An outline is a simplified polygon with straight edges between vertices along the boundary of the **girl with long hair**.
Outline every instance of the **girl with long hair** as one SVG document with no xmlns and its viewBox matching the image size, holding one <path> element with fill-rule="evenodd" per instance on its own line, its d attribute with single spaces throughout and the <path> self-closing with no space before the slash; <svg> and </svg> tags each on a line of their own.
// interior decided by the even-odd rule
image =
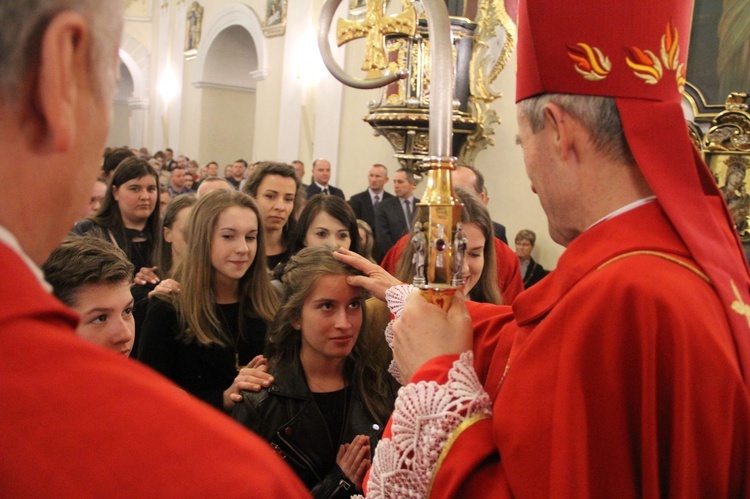
<svg viewBox="0 0 750 499">
<path fill-rule="evenodd" d="M 273 270 L 278 264 L 286 261 L 290 253 L 292 238 L 295 232 L 295 215 L 299 201 L 297 194 L 300 187 L 300 182 L 293 167 L 284 163 L 270 162 L 261 162 L 253 171 L 242 190 L 252 196 L 256 201 L 260 210 L 262 220 L 266 233 L 265 249 L 267 256 L 268 269 Z"/>
<path fill-rule="evenodd" d="M 189 218 L 186 237 L 189 244 L 173 276 L 182 289 L 178 294 L 157 294 L 151 301 L 143 328 L 138 358 L 166 376 L 190 393 L 220 409 L 230 411 L 234 403 L 240 399 L 239 389 L 260 389 L 260 384 L 267 384 L 269 380 L 256 376 L 256 369 L 265 371 L 264 351 L 267 324 L 271 322 L 278 306 L 276 294 L 272 291 L 265 266 L 264 236 L 260 214 L 255 202 L 245 194 L 221 189 L 207 193 L 195 204 Z"/>
<path fill-rule="evenodd" d="M 155 261 L 155 247 L 159 237 L 159 210 L 157 200 L 159 190 L 157 173 L 147 161 L 134 157 L 128 157 L 121 162 L 114 171 L 110 185 L 99 210 L 96 214 L 80 222 L 74 227 L 73 232 L 81 235 L 92 232 L 110 241 L 122 250 L 134 265 L 136 272 L 143 268 L 152 269 Z"/>
<path fill-rule="evenodd" d="M 468 241 L 464 258 L 462 273 L 465 283 L 464 292 L 469 299 L 476 302 L 499 304 L 503 303 L 501 294 L 497 280 L 496 257 L 492 220 L 485 206 L 475 194 L 468 190 L 456 187 L 455 192 L 463 204 L 462 215 L 461 219 L 463 231 Z M 400 259 L 395 276 L 403 282 L 411 283 L 414 275 L 414 249 L 412 244 L 407 244 Z"/>
<path fill-rule="evenodd" d="M 306 247 L 328 244 L 335 246 L 340 246 L 358 253 L 361 251 L 360 244 L 359 229 L 354 211 L 346 201 L 336 196 L 319 194 L 309 199 L 299 217 L 292 245 L 293 254 Z"/>
<path fill-rule="evenodd" d="M 361 489 L 361 481 L 370 464 L 370 458 L 392 409 L 394 396 L 383 369 L 372 360 L 369 354 L 371 336 L 362 330 L 365 319 L 363 290 L 348 285 L 347 278 L 359 272 L 335 260 L 331 246 L 316 246 L 303 249 L 290 258 L 282 278 L 284 289 L 282 304 L 270 329 L 267 353 L 270 372 L 277 375 L 274 385 L 257 393 L 243 392 L 243 402 L 235 407 L 234 418 L 270 442 L 311 490 L 314 497 L 347 497 Z"/>
</svg>

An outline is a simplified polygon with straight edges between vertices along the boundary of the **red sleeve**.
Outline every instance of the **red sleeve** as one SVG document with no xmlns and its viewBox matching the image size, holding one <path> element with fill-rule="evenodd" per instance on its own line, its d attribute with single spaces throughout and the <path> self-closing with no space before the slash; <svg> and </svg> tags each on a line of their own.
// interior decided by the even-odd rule
<svg viewBox="0 0 750 499">
<path fill-rule="evenodd" d="M 380 266 L 394 276 L 403 251 L 409 239 L 409 235 L 407 234 L 397 241 L 395 245 L 388 251 L 381 261 Z"/>
<path fill-rule="evenodd" d="M 492 419 L 486 418 L 474 422 L 468 421 L 456 430 L 446 447 L 433 473 L 433 480 L 429 493 L 429 498 L 482 497 L 513 497 L 500 463 L 500 457 L 494 444 Z"/>
<path fill-rule="evenodd" d="M 495 246 L 497 262 L 498 283 L 505 303 L 510 304 L 515 300 L 516 296 L 524 290 L 523 285 L 523 280 L 520 271 L 520 264 L 517 255 L 504 243 L 495 237 Z"/>
</svg>

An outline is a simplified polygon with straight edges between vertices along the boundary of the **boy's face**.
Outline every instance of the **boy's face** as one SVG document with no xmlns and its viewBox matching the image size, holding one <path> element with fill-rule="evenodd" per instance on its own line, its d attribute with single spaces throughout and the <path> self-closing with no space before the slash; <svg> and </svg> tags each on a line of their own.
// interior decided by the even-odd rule
<svg viewBox="0 0 750 499">
<path fill-rule="evenodd" d="M 127 356 L 131 353 L 134 341 L 135 325 L 132 310 L 134 302 L 130 289 L 130 282 L 126 280 L 115 284 L 90 284 L 82 287 L 75 296 L 75 303 L 70 307 L 82 317 L 75 332 L 82 338 Z"/>
</svg>

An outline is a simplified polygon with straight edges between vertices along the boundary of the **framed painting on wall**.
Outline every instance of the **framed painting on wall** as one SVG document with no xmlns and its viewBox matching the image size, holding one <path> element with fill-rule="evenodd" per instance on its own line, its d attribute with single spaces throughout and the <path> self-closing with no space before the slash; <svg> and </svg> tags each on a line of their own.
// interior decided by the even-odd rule
<svg viewBox="0 0 750 499">
<path fill-rule="evenodd" d="M 693 107 L 696 121 L 710 122 L 716 114 L 724 110 L 728 95 L 732 92 L 750 92 L 750 11 L 747 0 L 696 0 L 694 7 L 685 92 L 686 97 Z"/>
<path fill-rule="evenodd" d="M 186 24 L 185 55 L 188 57 L 194 57 L 197 53 L 198 45 L 200 41 L 201 34 L 201 30 L 204 8 L 196 1 L 194 1 L 189 8 L 186 18 Z"/>
<path fill-rule="evenodd" d="M 266 0 L 266 6 L 265 19 L 263 23 L 263 29 L 265 36 L 270 37 L 283 35 L 285 31 L 287 8 L 287 0 Z"/>
</svg>

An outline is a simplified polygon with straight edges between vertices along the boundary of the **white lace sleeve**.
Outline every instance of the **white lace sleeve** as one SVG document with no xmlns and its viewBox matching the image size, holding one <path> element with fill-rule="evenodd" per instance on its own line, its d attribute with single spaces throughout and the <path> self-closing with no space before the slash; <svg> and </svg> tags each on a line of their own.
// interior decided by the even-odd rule
<svg viewBox="0 0 750 499">
<path fill-rule="evenodd" d="M 409 284 L 401 284 L 389 288 L 385 294 L 386 301 L 390 311 L 395 318 L 389 322 L 384 332 L 387 343 L 393 349 L 393 334 L 392 325 L 395 319 L 399 318 L 404 308 L 407 299 L 412 290 L 416 288 Z M 397 365 L 393 359 L 389 366 L 388 371 L 400 384 L 404 384 Z"/>
<path fill-rule="evenodd" d="M 473 367 L 473 353 L 469 351 L 462 354 L 449 371 L 447 383 L 442 385 L 435 382 L 422 382 L 410 384 L 400 389 L 392 417 L 392 435 L 390 439 L 383 439 L 378 445 L 371 469 L 367 498 L 422 498 L 427 496 L 432 475 L 442 451 L 452 434 L 464 421 L 477 416 L 491 417 L 491 404 L 489 396 L 484 390 Z"/>
</svg>

